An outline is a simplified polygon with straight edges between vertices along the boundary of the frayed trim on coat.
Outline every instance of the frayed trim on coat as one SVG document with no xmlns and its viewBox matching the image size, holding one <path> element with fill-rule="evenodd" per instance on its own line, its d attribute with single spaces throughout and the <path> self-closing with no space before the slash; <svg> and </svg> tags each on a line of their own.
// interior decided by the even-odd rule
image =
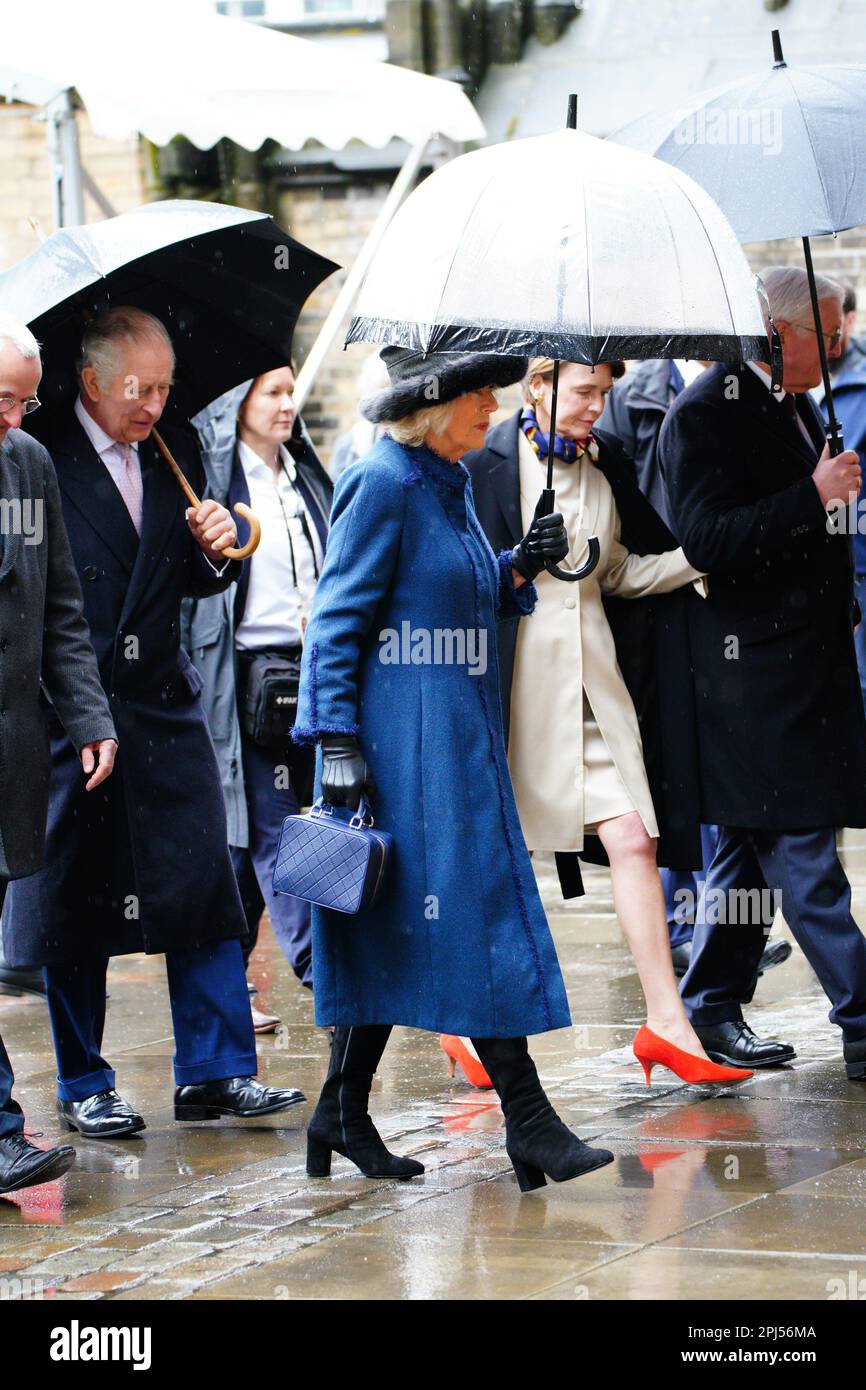
<svg viewBox="0 0 866 1390">
<path fill-rule="evenodd" d="M 356 724 L 349 726 L 320 725 L 319 724 L 301 727 L 295 726 L 291 731 L 290 737 L 292 742 L 299 745 L 309 745 L 317 743 L 322 738 L 328 736 L 344 736 L 358 738 L 360 734 L 360 725 Z"/>
<path fill-rule="evenodd" d="M 507 610 L 508 605 L 521 614 L 527 615 L 533 613 L 538 600 L 537 588 L 532 581 L 527 581 L 518 588 L 514 583 L 512 550 L 503 550 L 498 556 L 500 583 L 499 595 L 500 599 L 499 609 Z M 506 602 L 502 603 L 503 598 Z"/>
</svg>

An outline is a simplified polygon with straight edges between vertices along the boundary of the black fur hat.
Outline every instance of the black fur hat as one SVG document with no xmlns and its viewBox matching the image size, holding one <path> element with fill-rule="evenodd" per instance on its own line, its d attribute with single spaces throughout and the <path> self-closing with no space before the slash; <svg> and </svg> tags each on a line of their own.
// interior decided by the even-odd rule
<svg viewBox="0 0 866 1390">
<path fill-rule="evenodd" d="M 484 353 L 423 353 L 417 350 L 388 346 L 379 355 L 387 367 L 391 383 L 390 388 L 362 398 L 358 408 L 362 417 L 373 423 L 403 419 L 419 410 L 453 401 L 460 396 L 485 387 L 505 387 L 520 381 L 528 369 L 528 358 Z"/>
</svg>

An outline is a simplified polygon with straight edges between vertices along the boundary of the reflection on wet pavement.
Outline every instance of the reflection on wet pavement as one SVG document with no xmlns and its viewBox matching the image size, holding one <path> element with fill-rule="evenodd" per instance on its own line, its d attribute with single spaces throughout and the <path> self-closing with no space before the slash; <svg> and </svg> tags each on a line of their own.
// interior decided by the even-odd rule
<svg viewBox="0 0 866 1390">
<path fill-rule="evenodd" d="M 587 871 L 589 893 L 576 910 L 560 900 L 549 863 L 537 864 L 567 982 L 575 1027 L 533 1040 L 539 1070 L 561 1114 L 582 1136 L 613 1149 L 617 1162 L 579 1181 L 521 1197 L 502 1146 L 502 1118 L 496 1097 L 449 1080 L 446 1061 L 432 1035 L 396 1030 L 373 1089 L 372 1112 L 392 1149 L 421 1157 L 427 1174 L 411 1184 L 366 1181 L 344 1160 L 336 1160 L 332 1181 L 308 1180 L 303 1170 L 306 1106 L 261 1122 L 178 1125 L 172 1118 L 171 1027 L 161 958 L 121 958 L 111 968 L 106 1054 L 117 1065 L 118 1089 L 144 1113 L 148 1129 L 129 1140 L 99 1142 L 74 1136 L 77 1166 L 62 1180 L 0 1200 L 0 1297 L 71 1299 L 593 1299 L 819 1299 L 866 1296 L 866 1084 L 848 1083 L 823 994 L 800 953 L 761 980 L 748 1015 L 758 1033 L 794 1042 L 799 1059 L 790 1067 L 761 1073 L 734 1092 L 686 1086 L 660 1068 L 648 1089 L 629 1047 L 643 1014 L 638 981 L 612 911 L 609 880 L 602 870 Z M 314 1099 L 326 1071 L 328 1036 L 313 1026 L 312 1007 L 265 929 L 251 971 L 264 1006 L 283 1019 L 277 1034 L 258 1038 L 261 1077 L 273 1084 L 299 1086 Z M 0 997 L 0 1026 L 15 1067 L 30 1134 L 45 1146 L 64 1140 L 52 1101 L 54 1066 L 46 1008 L 37 999 Z M 843 856 L 855 886 L 855 916 L 866 923 L 866 835 L 849 831 Z"/>
</svg>

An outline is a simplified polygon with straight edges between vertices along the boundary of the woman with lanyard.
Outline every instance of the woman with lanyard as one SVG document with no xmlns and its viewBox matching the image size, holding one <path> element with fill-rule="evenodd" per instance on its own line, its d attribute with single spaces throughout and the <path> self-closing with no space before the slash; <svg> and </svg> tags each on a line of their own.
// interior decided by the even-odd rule
<svg viewBox="0 0 866 1390">
<path fill-rule="evenodd" d="M 266 907 L 278 942 L 301 984 L 312 988 L 310 909 L 306 902 L 273 892 L 272 875 L 282 820 L 299 809 L 307 793 L 312 766 L 308 751 L 292 747 L 289 739 L 303 638 L 323 560 L 333 487 L 295 410 L 293 369 L 288 364 L 234 390 L 196 418 L 212 497 L 247 503 L 262 523 L 262 541 L 229 594 L 188 603 L 184 641 L 205 682 L 203 700 L 222 771 L 233 857 L 250 930 L 248 959 L 255 945 L 262 909 Z M 279 1019 L 253 1010 L 257 1031 L 274 1031 Z"/>
</svg>

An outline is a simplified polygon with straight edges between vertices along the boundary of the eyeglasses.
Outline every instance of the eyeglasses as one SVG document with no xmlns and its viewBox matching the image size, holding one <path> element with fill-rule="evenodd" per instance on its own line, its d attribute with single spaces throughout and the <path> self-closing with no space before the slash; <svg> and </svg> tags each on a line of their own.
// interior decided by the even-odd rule
<svg viewBox="0 0 866 1390">
<path fill-rule="evenodd" d="M 24 415 L 29 415 L 39 408 L 41 403 L 36 396 L 27 399 L 23 403 L 12 396 L 0 396 L 0 414 L 5 415 L 20 406 Z"/>
<path fill-rule="evenodd" d="M 831 349 L 836 347 L 841 340 L 841 329 L 837 329 L 832 334 L 822 333 L 821 335 L 825 340 Z M 813 325 L 803 324 L 794 322 L 793 325 L 803 330 L 811 332 L 817 336 L 819 331 Z"/>
</svg>

